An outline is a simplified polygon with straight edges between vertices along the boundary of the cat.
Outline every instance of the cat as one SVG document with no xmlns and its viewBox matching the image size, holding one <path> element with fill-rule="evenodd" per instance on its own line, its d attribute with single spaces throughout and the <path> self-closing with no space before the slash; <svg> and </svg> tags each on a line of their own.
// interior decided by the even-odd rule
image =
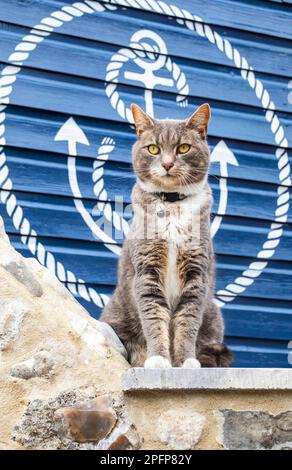
<svg viewBox="0 0 292 470">
<path fill-rule="evenodd" d="M 157 368 L 180 367 L 188 368 L 209 367 L 228 367 L 232 361 L 232 354 L 223 343 L 224 325 L 221 313 L 213 298 L 215 276 L 213 248 L 210 233 L 210 216 L 212 196 L 208 181 L 208 173 L 210 157 L 207 141 L 207 131 L 210 118 L 210 106 L 204 103 L 186 121 L 172 120 L 158 120 L 148 116 L 137 104 L 131 106 L 137 137 L 132 153 L 134 170 L 137 180 L 132 192 L 132 199 L 134 216 L 128 236 L 124 243 L 119 263 L 118 282 L 114 293 L 104 310 L 101 319 L 111 325 L 125 346 L 130 364 L 134 367 Z"/>
</svg>

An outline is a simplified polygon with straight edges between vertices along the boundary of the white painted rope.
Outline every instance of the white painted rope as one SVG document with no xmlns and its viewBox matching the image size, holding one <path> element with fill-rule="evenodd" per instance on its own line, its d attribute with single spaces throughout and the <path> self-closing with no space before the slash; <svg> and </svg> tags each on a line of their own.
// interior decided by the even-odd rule
<svg viewBox="0 0 292 470">
<path fill-rule="evenodd" d="M 129 48 L 122 48 L 112 56 L 107 68 L 105 79 L 107 83 L 105 90 L 106 94 L 110 100 L 112 106 L 123 119 L 127 119 L 130 123 L 134 123 L 131 109 L 126 107 L 124 102 L 121 98 L 117 89 L 120 72 L 125 64 L 130 60 L 135 61 L 136 58 L 142 58 L 155 59 L 159 52 L 150 44 L 143 42 L 131 42 Z M 189 93 L 189 88 L 186 82 L 185 74 L 180 70 L 179 66 L 168 57 L 165 64 L 166 68 L 172 75 L 173 80 L 176 85 L 178 92 L 176 98 L 177 103 L 182 107 L 186 107 L 188 103 L 187 96 Z"/>
<path fill-rule="evenodd" d="M 261 81 L 255 77 L 254 71 L 245 58 L 241 56 L 238 50 L 232 46 L 228 40 L 223 38 L 208 25 L 203 23 L 201 18 L 185 10 L 158 0 L 113 0 L 107 4 L 102 4 L 97 1 L 86 0 L 82 2 L 75 2 L 70 6 L 66 6 L 47 17 L 42 19 L 18 45 L 8 59 L 11 64 L 2 70 L 0 82 L 0 146 L 6 145 L 5 134 L 5 109 L 9 103 L 9 97 L 13 89 L 12 85 L 24 62 L 38 45 L 57 28 L 77 17 L 107 10 L 114 10 L 119 6 L 125 6 L 164 14 L 174 19 L 199 35 L 206 38 L 228 57 L 241 72 L 242 78 L 247 81 L 266 111 L 265 118 L 270 125 L 277 147 L 275 154 L 278 162 L 279 174 L 279 181 L 277 203 L 277 208 L 275 212 L 275 219 L 270 228 L 267 239 L 258 253 L 257 258 L 265 260 L 270 259 L 274 254 L 283 232 L 283 225 L 286 221 L 289 208 L 289 186 L 291 186 L 290 169 L 287 152 L 288 142 L 285 136 L 283 127 L 280 122 L 275 111 L 275 105 Z M 0 197 L 15 227 L 22 235 L 21 239 L 42 264 L 48 267 L 61 281 L 65 282 L 73 294 L 78 294 L 86 300 L 92 300 L 97 306 L 103 306 L 109 298 L 84 285 L 84 280 L 79 279 L 70 271 L 66 270 L 60 262 L 56 262 L 54 255 L 46 250 L 44 246 L 37 239 L 37 233 L 31 228 L 30 223 L 23 213 L 22 209 L 18 204 L 15 196 L 12 192 L 13 186 L 9 173 L 4 148 L 0 147 L 0 182 L 1 188 Z M 257 261 L 250 264 L 247 270 L 224 289 L 217 292 L 217 301 L 220 306 L 232 300 L 241 293 L 258 278 L 267 265 L 267 261 Z"/>
<path fill-rule="evenodd" d="M 108 196 L 104 183 L 104 163 L 108 160 L 110 153 L 115 149 L 115 143 L 113 139 L 109 137 L 105 137 L 102 141 L 102 145 L 98 148 L 98 155 L 93 164 L 93 170 L 92 177 L 94 185 L 94 193 L 98 201 L 97 203 L 97 207 L 100 213 L 103 213 L 105 218 L 118 230 L 124 232 L 122 233 L 126 236 L 129 230 L 129 224 L 120 214 L 113 210 L 110 202 Z"/>
</svg>

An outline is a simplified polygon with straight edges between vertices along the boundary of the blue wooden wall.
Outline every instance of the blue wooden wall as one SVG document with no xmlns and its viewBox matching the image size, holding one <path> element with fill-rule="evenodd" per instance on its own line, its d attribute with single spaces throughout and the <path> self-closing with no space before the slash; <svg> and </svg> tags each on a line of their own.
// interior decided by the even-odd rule
<svg viewBox="0 0 292 470">
<path fill-rule="evenodd" d="M 148 38 L 135 45 L 131 37 L 143 29 L 157 34 L 167 50 L 158 50 L 156 57 L 165 56 L 165 66 L 153 73 L 157 76 L 173 79 L 173 85 L 157 84 L 151 92 L 155 117 L 185 118 L 201 103 L 208 101 L 213 111 L 209 142 L 212 151 L 223 147 L 236 158 L 238 165 L 228 165 L 228 201 L 214 242 L 217 256 L 217 297 L 222 306 L 226 324 L 226 340 L 234 352 L 237 366 L 256 367 L 288 367 L 288 343 L 292 337 L 292 210 L 289 206 L 290 173 L 288 152 L 292 142 L 292 1 L 234 0 L 129 0 L 76 2 L 52 0 L 0 0 L 0 98 L 0 182 L 1 196 L 0 211 L 12 244 L 26 256 L 34 255 L 51 269 L 75 294 L 79 301 L 97 318 L 100 313 L 100 306 L 115 287 L 118 256 L 116 252 L 122 240 L 112 246 L 94 235 L 76 208 L 79 199 L 85 212 L 94 218 L 97 199 L 114 199 L 116 195 L 123 196 L 125 205 L 130 201 L 130 192 L 134 181 L 130 161 L 130 148 L 136 136 L 122 109 L 134 101 L 145 107 L 143 82 L 127 78 L 125 71 L 143 73 L 136 61 L 140 47 L 147 51 L 141 59 L 151 64 L 151 47 L 155 42 Z M 71 116 L 89 143 L 77 143 L 76 169 L 80 194 L 74 197 L 69 183 L 67 142 L 54 139 L 60 128 Z M 103 190 L 94 192 L 93 171 L 102 140 L 106 137 L 114 139 L 115 145 L 103 167 Z M 210 182 L 214 192 L 214 218 L 218 210 L 225 170 L 215 160 L 211 167 Z M 129 59 L 120 65 L 118 78 L 109 73 L 128 53 Z"/>
</svg>

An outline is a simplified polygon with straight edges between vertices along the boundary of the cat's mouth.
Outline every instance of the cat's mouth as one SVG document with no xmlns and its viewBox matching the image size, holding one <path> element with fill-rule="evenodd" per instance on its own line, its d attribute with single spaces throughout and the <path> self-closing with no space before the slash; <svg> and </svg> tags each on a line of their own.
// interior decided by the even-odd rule
<svg viewBox="0 0 292 470">
<path fill-rule="evenodd" d="M 197 184 L 204 179 L 206 174 L 202 172 L 198 172 L 198 174 L 188 175 L 183 176 L 178 173 L 174 171 L 173 172 L 169 171 L 163 175 L 154 175 L 152 180 L 154 184 L 155 184 L 161 188 L 161 190 L 174 191 L 179 191 L 184 188 L 193 184 Z"/>
<path fill-rule="evenodd" d="M 182 186 L 180 179 L 176 174 L 167 173 L 164 175 L 158 176 L 153 179 L 154 184 L 155 184 L 162 189 L 161 190 L 175 191 Z"/>
<path fill-rule="evenodd" d="M 169 171 L 165 171 L 164 173 L 156 175 L 162 178 L 177 178 L 179 176 L 176 171 L 175 169 L 170 169 Z"/>
</svg>

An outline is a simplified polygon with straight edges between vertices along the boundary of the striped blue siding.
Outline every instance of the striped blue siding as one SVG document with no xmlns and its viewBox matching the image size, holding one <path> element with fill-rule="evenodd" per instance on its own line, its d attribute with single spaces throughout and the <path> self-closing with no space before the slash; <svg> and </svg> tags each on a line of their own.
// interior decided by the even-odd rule
<svg viewBox="0 0 292 470">
<path fill-rule="evenodd" d="M 66 142 L 54 140 L 56 133 L 71 115 L 87 136 L 90 145 L 78 145 L 77 168 L 82 200 L 89 214 L 94 215 L 96 198 L 93 192 L 92 171 L 98 148 L 105 135 L 115 139 L 116 146 L 104 168 L 104 180 L 109 200 L 113 200 L 116 195 L 123 195 L 125 204 L 129 203 L 134 179 L 131 168 L 130 148 L 135 138 L 133 129 L 111 105 L 105 91 L 106 69 L 112 58 L 122 47 L 129 47 L 132 34 L 143 29 L 154 31 L 165 41 L 169 56 L 185 75 L 189 89 L 187 109 L 176 105 L 176 87 L 157 86 L 153 92 L 155 117 L 185 118 L 196 106 L 208 100 L 213 110 L 208 142 L 212 151 L 222 139 L 235 156 L 239 165 L 229 167 L 227 209 L 214 241 L 217 258 L 217 290 L 223 289 L 242 273 L 252 262 L 265 261 L 257 257 L 274 220 L 279 188 L 279 172 L 277 167 L 275 139 L 260 102 L 252 89 L 242 77 L 240 71 L 215 45 L 162 13 L 147 11 L 150 2 L 144 0 L 144 9 L 126 7 L 79 16 L 59 27 L 32 51 L 17 76 L 6 112 L 4 148 L 15 195 L 38 238 L 63 266 L 85 281 L 85 285 L 105 295 L 110 295 L 116 283 L 117 256 L 99 240 L 95 238 L 76 210 L 68 178 Z M 292 74 L 292 9 L 289 1 L 237 0 L 166 0 L 166 4 L 187 10 L 199 16 L 245 57 L 272 98 L 288 142 L 288 158 L 292 140 L 292 97 L 288 99 Z M 235 354 L 235 366 L 258 367 L 289 367 L 287 346 L 292 337 L 292 210 L 290 206 L 280 243 L 263 272 L 251 285 L 223 308 L 226 325 L 226 339 Z M 32 3 L 15 0 L 0 0 L 0 73 L 9 63 L 9 56 L 34 25 L 65 6 L 70 7 L 74 1 L 41 0 Z M 127 79 L 121 72 L 118 87 L 120 97 L 128 107 L 132 101 L 144 106 L 143 83 Z M 0 207 L 10 239 L 16 248 L 26 256 L 32 256 L 5 204 L 9 197 L 9 190 Z M 213 217 L 218 212 L 220 168 L 218 163 L 212 163 L 210 181 L 214 194 Z M 98 319 L 101 310 L 92 302 L 88 302 L 77 293 L 78 300 Z M 126 71 L 137 71 L 136 65 L 129 60 Z M 162 77 L 170 77 L 165 68 L 157 74 Z M 289 183 L 288 179 L 279 191 L 284 191 Z M 113 2 L 94 2 L 99 6 Z M 78 2 L 86 8 L 90 3 Z"/>
</svg>

